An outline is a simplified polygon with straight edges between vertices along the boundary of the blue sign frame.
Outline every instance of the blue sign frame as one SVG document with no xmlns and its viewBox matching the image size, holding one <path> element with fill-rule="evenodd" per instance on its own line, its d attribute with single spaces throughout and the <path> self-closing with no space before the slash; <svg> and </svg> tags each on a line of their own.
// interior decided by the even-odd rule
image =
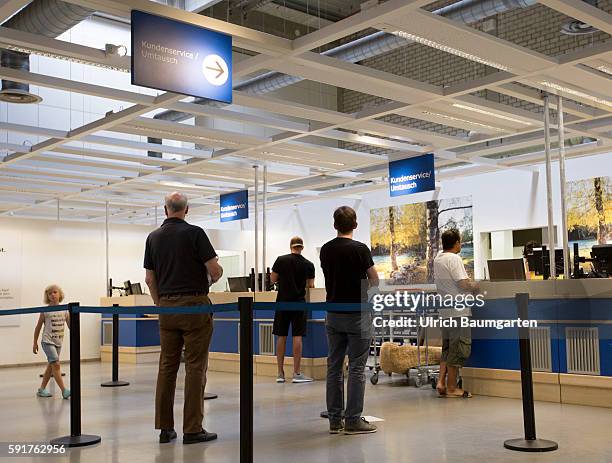
<svg viewBox="0 0 612 463">
<path fill-rule="evenodd" d="M 434 190 L 435 184 L 434 155 L 430 153 L 422 156 L 415 157 L 389 162 L 389 188 L 390 196 L 393 197 Z"/>
<path fill-rule="evenodd" d="M 241 190 L 234 192 L 220 195 L 220 221 L 223 222 L 246 219 L 249 215 L 248 190 Z"/>
<path fill-rule="evenodd" d="M 131 83 L 135 85 L 232 104 L 232 36 L 190 24 L 132 9 L 131 17 Z"/>
</svg>

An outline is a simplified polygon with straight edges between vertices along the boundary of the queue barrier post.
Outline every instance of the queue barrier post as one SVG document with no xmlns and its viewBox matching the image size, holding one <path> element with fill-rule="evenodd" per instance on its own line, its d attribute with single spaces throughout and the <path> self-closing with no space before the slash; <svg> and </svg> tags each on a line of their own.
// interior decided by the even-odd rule
<svg viewBox="0 0 612 463">
<path fill-rule="evenodd" d="M 101 437 L 96 435 L 81 434 L 81 376 L 80 361 L 81 357 L 80 350 L 80 313 L 76 309 L 80 303 L 69 303 L 71 343 L 70 341 L 70 387 L 71 391 L 70 402 L 70 424 L 71 432 L 70 436 L 64 436 L 51 440 L 49 444 L 70 447 L 80 447 L 92 445 L 101 442 Z"/>
<path fill-rule="evenodd" d="M 253 298 L 249 297 L 240 297 L 238 300 L 238 306 L 240 313 L 240 406 L 240 463 L 253 463 Z"/>
<path fill-rule="evenodd" d="M 116 311 L 120 304 L 112 304 L 115 311 L 112 316 L 112 380 L 107 382 L 101 383 L 101 387 L 116 387 L 129 386 L 129 382 L 119 380 L 119 315 Z"/>
<path fill-rule="evenodd" d="M 524 438 L 505 440 L 504 447 L 510 450 L 529 452 L 544 452 L 553 451 L 558 449 L 558 444 L 553 441 L 537 438 L 536 433 L 531 356 L 529 327 L 519 327 L 519 339 L 521 374 L 522 398 L 523 408 L 524 430 Z M 517 304 L 518 316 L 521 320 L 529 320 L 528 306 L 529 300 L 529 293 L 517 293 L 515 299 Z"/>
</svg>

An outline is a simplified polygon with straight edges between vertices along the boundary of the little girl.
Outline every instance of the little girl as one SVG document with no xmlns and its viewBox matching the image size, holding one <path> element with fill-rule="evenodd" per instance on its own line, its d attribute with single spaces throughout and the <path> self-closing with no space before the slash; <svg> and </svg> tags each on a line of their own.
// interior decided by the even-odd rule
<svg viewBox="0 0 612 463">
<path fill-rule="evenodd" d="M 37 392 L 37 397 L 51 397 L 52 395 L 46 388 L 52 375 L 62 392 L 62 397 L 67 400 L 70 396 L 70 390 L 65 387 L 61 373 L 59 357 L 63 341 L 65 324 L 69 324 L 69 312 L 65 311 L 59 311 L 55 312 L 46 312 L 40 314 L 34 333 L 33 351 L 34 355 L 38 353 L 38 339 L 41 329 L 44 325 L 41 346 L 47 357 L 48 364 L 43 376 L 41 385 Z M 44 303 L 50 306 L 57 306 L 64 300 L 64 294 L 61 288 L 56 285 L 50 285 L 45 289 L 44 296 Z"/>
</svg>

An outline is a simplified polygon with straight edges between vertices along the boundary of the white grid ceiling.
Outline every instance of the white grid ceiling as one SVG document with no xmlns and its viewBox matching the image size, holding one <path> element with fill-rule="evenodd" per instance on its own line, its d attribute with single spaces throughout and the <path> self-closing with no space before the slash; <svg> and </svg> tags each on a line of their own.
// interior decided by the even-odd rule
<svg viewBox="0 0 612 463">
<path fill-rule="evenodd" d="M 542 150 L 496 159 L 496 154 L 543 144 L 542 114 L 473 95 L 480 90 L 489 90 L 542 106 L 540 90 L 566 97 L 565 120 L 567 137 L 584 137 L 592 141 L 568 148 L 567 157 L 582 156 L 610 151 L 612 118 L 612 44 L 611 40 L 556 57 L 547 56 L 425 11 L 428 0 L 390 0 L 291 41 L 234 24 L 144 0 L 68 0 L 100 12 L 128 19 L 131 8 L 150 12 L 234 35 L 234 46 L 255 53 L 233 65 L 235 82 L 259 72 L 276 71 L 339 88 L 354 90 L 389 101 L 349 114 L 269 96 L 260 96 L 235 90 L 233 106 L 217 107 L 194 104 L 189 97 L 168 93 L 150 95 L 108 87 L 104 81 L 84 82 L 0 66 L 0 78 L 119 102 L 124 108 L 73 130 L 63 131 L 31 124 L 0 123 L 0 129 L 10 133 L 29 134 L 43 140 L 31 146 L 1 143 L 5 156 L 0 165 L 0 216 L 55 218 L 103 222 L 108 201 L 112 222 L 153 224 L 163 195 L 179 188 L 191 197 L 191 217 L 206 219 L 218 212 L 218 193 L 244 188 L 253 189 L 253 165 L 269 165 L 270 207 L 281 207 L 328 197 L 352 197 L 385 187 L 386 161 L 434 151 L 438 170 L 468 163 L 471 167 L 442 174 L 443 178 L 506 169 L 530 169 L 545 159 Z M 313 50 L 369 28 L 380 29 L 497 69 L 483 78 L 440 87 L 319 54 Z M 39 54 L 48 54 L 129 72 L 129 57 L 108 56 L 101 50 L 0 27 L 0 47 L 18 46 Z M 542 4 L 612 34 L 612 15 L 578 0 L 540 0 Z M 233 123 L 232 130 L 152 119 L 156 111 L 170 109 Z M 390 113 L 468 131 L 473 136 L 453 136 L 378 120 Z M 27 2 L 15 1 L 0 5 L 0 20 L 4 21 Z M 125 138 L 125 134 L 165 139 L 162 146 Z M 339 148 L 342 142 L 355 143 L 365 150 Z M 273 136 L 254 135 L 250 127 L 263 128 Z M 164 158 L 146 157 L 147 150 L 164 152 Z M 387 154 L 373 154 L 383 148 Z"/>
</svg>

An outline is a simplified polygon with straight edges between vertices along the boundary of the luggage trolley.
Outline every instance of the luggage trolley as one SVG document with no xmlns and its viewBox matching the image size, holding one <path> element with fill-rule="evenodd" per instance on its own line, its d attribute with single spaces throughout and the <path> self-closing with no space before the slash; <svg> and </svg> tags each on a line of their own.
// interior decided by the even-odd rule
<svg viewBox="0 0 612 463">
<path fill-rule="evenodd" d="M 416 328 L 409 328 L 375 327 L 371 343 L 371 349 L 373 352 L 373 364 L 368 366 L 370 371 L 374 371 L 369 381 L 374 385 L 378 383 L 381 367 L 379 361 L 380 350 L 384 341 L 395 342 L 400 341 L 403 345 L 407 342 L 418 347 L 425 346 L 424 359 L 421 353 L 421 348 L 417 349 L 417 364 L 415 368 L 411 368 L 404 373 L 408 379 L 412 370 L 416 371 L 415 380 L 415 387 L 421 387 L 428 383 L 435 388 L 439 373 L 439 365 L 429 365 L 429 338 L 427 329 L 421 328 L 417 322 Z M 403 316 L 417 321 L 421 314 L 409 309 L 395 309 L 381 312 L 381 316 L 388 315 L 390 321 Z M 428 311 L 428 315 L 436 315 L 437 312 Z"/>
</svg>

